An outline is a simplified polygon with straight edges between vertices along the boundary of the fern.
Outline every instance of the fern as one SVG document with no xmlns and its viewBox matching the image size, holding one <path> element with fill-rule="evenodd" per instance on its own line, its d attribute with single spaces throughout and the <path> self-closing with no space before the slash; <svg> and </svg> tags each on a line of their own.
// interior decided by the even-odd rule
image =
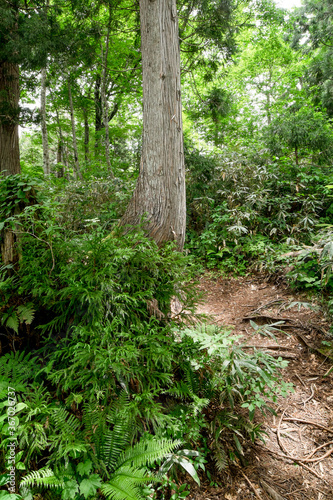
<svg viewBox="0 0 333 500">
<path fill-rule="evenodd" d="M 226 452 L 223 446 L 220 442 L 216 442 L 214 447 L 213 450 L 213 455 L 216 465 L 217 470 L 220 472 L 228 467 L 228 457 Z"/>
<path fill-rule="evenodd" d="M 0 378 L 8 380 L 11 386 L 15 386 L 16 390 L 25 390 L 25 384 L 33 380 L 39 368 L 37 357 L 32 357 L 30 352 L 26 354 L 24 351 L 18 351 L 14 353 L 10 352 L 0 357 Z M 23 385 L 23 387 L 18 387 L 19 385 Z"/>
<path fill-rule="evenodd" d="M 143 498 L 137 485 L 133 482 L 131 477 L 121 476 L 116 476 L 100 488 L 102 492 L 108 500 L 142 500 Z"/>
<path fill-rule="evenodd" d="M 114 425 L 114 429 L 111 431 L 109 430 L 105 436 L 105 440 L 104 445 L 102 451 L 102 457 L 105 464 L 110 470 L 114 470 L 120 455 L 123 451 L 125 446 L 128 445 L 130 437 L 129 426 L 128 422 L 125 421 L 121 422 L 121 421 Z"/>
<path fill-rule="evenodd" d="M 141 441 L 135 445 L 125 450 L 119 459 L 117 464 L 117 468 L 124 466 L 141 467 L 153 464 L 156 460 L 160 459 L 169 454 L 175 449 L 180 446 L 181 442 L 180 440 L 175 441 L 166 439 L 163 439 L 158 441 L 154 440 L 148 441 Z"/>
<path fill-rule="evenodd" d="M 9 308 L 7 312 L 3 314 L 1 319 L 1 323 L 15 331 L 16 334 L 18 334 L 20 324 L 31 324 L 33 320 L 35 312 L 31 303 L 19 306 L 15 309 L 13 306 Z"/>
<path fill-rule="evenodd" d="M 51 419 L 55 430 L 54 434 L 50 437 L 50 451 L 55 450 L 52 456 L 52 461 L 56 462 L 64 458 L 67 464 L 69 454 L 76 455 L 87 451 L 87 446 L 80 431 L 81 424 L 80 420 L 63 408 L 57 408 L 51 412 Z"/>
<path fill-rule="evenodd" d="M 21 323 L 31 324 L 34 318 L 35 312 L 32 303 L 29 303 L 24 305 L 18 306 L 18 307 L 16 311 L 19 319 Z"/>
<path fill-rule="evenodd" d="M 58 488 L 64 488 L 64 483 L 60 478 L 56 477 L 51 469 L 39 469 L 41 470 L 31 472 L 20 481 L 20 487 L 32 487 L 37 486 L 35 487 Z"/>
</svg>

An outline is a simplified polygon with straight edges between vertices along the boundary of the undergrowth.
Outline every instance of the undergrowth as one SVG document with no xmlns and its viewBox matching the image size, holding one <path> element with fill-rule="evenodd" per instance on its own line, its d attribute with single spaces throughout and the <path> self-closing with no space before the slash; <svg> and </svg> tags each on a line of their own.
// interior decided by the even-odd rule
<svg viewBox="0 0 333 500">
<path fill-rule="evenodd" d="M 242 462 L 245 442 L 262 436 L 263 431 L 254 420 L 255 412 L 268 410 L 268 403 L 290 389 L 288 384 L 281 384 L 280 373 L 286 363 L 257 352 L 250 354 L 244 352 L 229 329 L 197 326 L 194 310 L 199 298 L 192 279 L 197 269 L 191 257 L 179 254 L 171 243 L 159 249 L 140 229 L 125 235 L 115 226 L 106 226 L 95 220 L 83 231 L 74 224 L 71 229 L 61 214 L 63 200 L 45 200 L 36 190 L 35 200 L 3 218 L 3 230 L 15 231 L 20 250 L 17 261 L 1 267 L 0 295 L 2 356 L 0 360 L 0 383 L 1 471 L 6 469 L 9 457 L 8 445 L 15 427 L 17 493 L 29 500 L 39 492 L 43 497 L 80 500 L 84 498 L 160 498 L 178 482 L 172 478 L 174 468 L 181 467 L 199 482 L 198 470 L 208 467 L 207 473 L 212 477 L 229 464 Z M 15 395 L 15 416 L 9 421 L 8 386 Z M 182 307 L 176 312 L 171 308 L 175 301 Z M 3 474 L 0 478 L 4 486 L 9 477 Z M 215 464 L 207 463 L 212 453 L 215 458 Z M 158 464 L 160 468 L 160 477 L 153 473 Z"/>
</svg>

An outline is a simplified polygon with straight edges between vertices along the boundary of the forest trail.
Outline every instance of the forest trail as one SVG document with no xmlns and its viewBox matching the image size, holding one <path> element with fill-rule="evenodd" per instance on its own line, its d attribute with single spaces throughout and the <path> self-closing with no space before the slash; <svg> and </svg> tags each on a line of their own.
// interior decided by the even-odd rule
<svg viewBox="0 0 333 500">
<path fill-rule="evenodd" d="M 204 293 L 205 301 L 197 310 L 210 316 L 210 321 L 220 325 L 232 325 L 234 334 L 243 336 L 242 342 L 251 335 L 248 344 L 261 348 L 275 356 L 280 356 L 288 360 L 289 364 L 283 373 L 284 380 L 293 383 L 295 391 L 286 398 L 279 398 L 278 403 L 270 403 L 276 412 L 276 417 L 268 413 L 264 416 L 259 413 L 254 419 L 262 422 L 266 433 L 265 444 L 258 440 L 247 448 L 245 456 L 248 466 L 241 468 L 233 467 L 232 471 L 221 474 L 221 487 L 213 488 L 203 482 L 200 489 L 192 489 L 188 500 L 248 500 L 252 499 L 271 500 L 333 500 L 333 373 L 326 374 L 333 364 L 315 349 L 322 349 L 322 341 L 329 340 L 326 332 L 329 328 L 320 311 L 296 306 L 286 309 L 291 302 L 308 302 L 304 295 L 292 292 L 284 283 L 273 283 L 261 276 L 234 278 L 210 277 L 206 275 L 201 279 L 198 288 Z M 285 333 L 275 332 L 277 343 L 272 338 L 254 334 L 249 321 L 250 316 L 259 324 L 275 322 L 270 317 L 285 321 Z M 297 462 L 285 456 L 301 458 L 308 457 L 308 462 Z"/>
</svg>

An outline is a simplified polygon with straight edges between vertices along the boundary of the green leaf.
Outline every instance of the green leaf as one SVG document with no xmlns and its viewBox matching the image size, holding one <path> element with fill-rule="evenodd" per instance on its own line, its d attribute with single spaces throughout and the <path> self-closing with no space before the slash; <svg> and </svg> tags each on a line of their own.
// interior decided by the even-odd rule
<svg viewBox="0 0 333 500">
<path fill-rule="evenodd" d="M 15 413 L 17 413 L 23 409 L 27 408 L 27 404 L 23 403 L 24 402 L 20 402 L 16 405 L 15 410 L 16 410 Z"/>
<path fill-rule="evenodd" d="M 75 480 L 70 480 L 65 482 L 61 497 L 64 500 L 70 500 L 75 498 L 76 494 L 79 490 L 79 486 Z"/>
<path fill-rule="evenodd" d="M 0 500 L 20 500 L 23 498 L 20 495 L 16 494 L 11 494 L 6 491 L 2 490 L 1 492 L 0 490 Z"/>
<path fill-rule="evenodd" d="M 16 332 L 14 333 L 18 333 L 19 321 L 17 316 L 16 314 L 9 317 L 6 322 L 6 326 L 14 330 Z"/>
<path fill-rule="evenodd" d="M 1 476 L 0 477 L 0 486 L 2 486 L 6 485 L 9 480 L 9 474 L 5 474 Z"/>
<path fill-rule="evenodd" d="M 100 476 L 96 474 L 92 474 L 88 479 L 83 479 L 83 480 L 80 484 L 80 493 L 86 498 L 87 498 L 91 495 L 95 494 L 97 490 L 102 484 Z"/>
<path fill-rule="evenodd" d="M 80 462 L 77 466 L 77 472 L 82 476 L 89 475 L 90 472 L 92 467 L 92 462 L 89 460 L 84 461 L 86 462 Z"/>
<path fill-rule="evenodd" d="M 183 467 L 197 483 L 200 487 L 200 480 L 194 467 L 189 461 L 181 457 L 179 457 L 179 459 L 174 462 L 176 463 Z"/>
</svg>

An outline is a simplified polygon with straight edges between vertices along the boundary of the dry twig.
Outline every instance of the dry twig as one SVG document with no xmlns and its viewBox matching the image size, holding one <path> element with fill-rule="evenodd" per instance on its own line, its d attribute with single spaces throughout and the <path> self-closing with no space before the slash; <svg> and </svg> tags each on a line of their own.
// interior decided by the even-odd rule
<svg viewBox="0 0 333 500">
<path fill-rule="evenodd" d="M 255 494 L 255 495 L 258 500 L 262 500 L 261 496 L 258 494 L 257 490 L 249 479 L 242 470 L 240 471 L 243 476 Z"/>
<path fill-rule="evenodd" d="M 311 386 L 311 395 L 305 400 L 301 402 L 304 404 L 304 405 L 312 399 L 315 393 L 314 389 L 314 385 L 312 383 Z"/>
</svg>

